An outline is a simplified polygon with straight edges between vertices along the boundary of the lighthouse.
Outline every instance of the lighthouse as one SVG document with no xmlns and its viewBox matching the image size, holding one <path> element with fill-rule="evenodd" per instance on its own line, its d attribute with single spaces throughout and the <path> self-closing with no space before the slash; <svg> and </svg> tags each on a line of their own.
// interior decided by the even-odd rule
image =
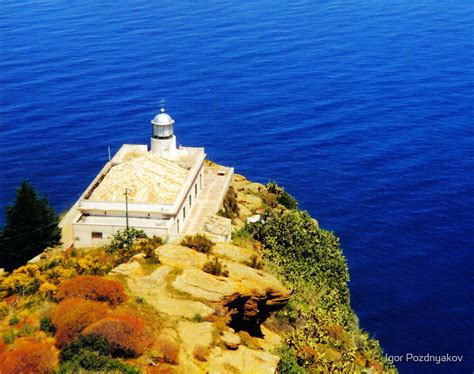
<svg viewBox="0 0 474 374">
<path fill-rule="evenodd" d="M 151 152 L 156 154 L 162 157 L 167 159 L 171 159 L 175 157 L 177 152 L 176 141 L 176 137 L 174 134 L 174 124 L 175 122 L 170 115 L 169 116 L 162 107 L 159 114 L 155 116 L 151 122 L 153 129 L 153 134 L 151 138 Z"/>
</svg>

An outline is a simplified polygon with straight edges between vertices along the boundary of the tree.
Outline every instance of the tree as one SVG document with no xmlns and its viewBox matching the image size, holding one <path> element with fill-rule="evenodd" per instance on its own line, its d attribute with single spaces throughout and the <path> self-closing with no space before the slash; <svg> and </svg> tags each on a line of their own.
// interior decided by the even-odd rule
<svg viewBox="0 0 474 374">
<path fill-rule="evenodd" d="M 0 266 L 10 271 L 16 268 L 40 253 L 47 247 L 56 245 L 60 243 L 61 235 L 61 229 L 58 227 L 59 219 L 54 210 L 49 204 L 46 197 L 40 197 L 32 185 L 27 181 L 23 181 L 16 191 L 16 196 L 13 205 L 6 207 L 5 226 L 0 233 Z"/>
</svg>

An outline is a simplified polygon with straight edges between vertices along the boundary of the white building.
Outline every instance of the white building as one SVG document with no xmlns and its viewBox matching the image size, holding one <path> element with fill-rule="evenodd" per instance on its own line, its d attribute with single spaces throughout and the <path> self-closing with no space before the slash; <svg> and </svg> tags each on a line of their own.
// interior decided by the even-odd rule
<svg viewBox="0 0 474 374">
<path fill-rule="evenodd" d="M 104 167 L 82 195 L 74 207 L 75 216 L 72 222 L 73 243 L 76 248 L 101 244 L 109 240 L 111 235 L 127 226 L 142 230 L 149 236 L 159 236 L 169 238 L 180 237 L 185 231 L 195 206 L 200 202 L 205 186 L 204 163 L 206 155 L 203 148 L 185 147 L 177 147 L 174 132 L 174 120 L 163 110 L 152 120 L 153 132 L 150 149 L 145 145 L 123 145 L 110 161 Z M 229 185 L 234 169 L 224 168 L 226 178 L 217 194 L 220 202 Z"/>
</svg>

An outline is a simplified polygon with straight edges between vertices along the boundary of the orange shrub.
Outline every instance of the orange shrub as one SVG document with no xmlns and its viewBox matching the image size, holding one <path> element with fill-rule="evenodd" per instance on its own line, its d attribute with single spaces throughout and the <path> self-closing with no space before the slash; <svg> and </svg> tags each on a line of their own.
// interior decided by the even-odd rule
<svg viewBox="0 0 474 374">
<path fill-rule="evenodd" d="M 22 339 L 13 350 L 4 353 L 0 355 L 0 374 L 22 374 L 26 373 L 31 374 L 45 374 L 54 372 L 58 365 L 57 353 L 51 345 L 47 343 L 42 343 L 29 339 Z"/>
<path fill-rule="evenodd" d="M 76 276 L 62 283 L 60 286 L 56 296 L 60 300 L 72 297 L 77 297 L 90 300 L 107 302 L 111 305 L 118 305 L 126 300 L 126 296 L 124 292 L 122 284 L 116 281 L 103 278 L 99 276 L 86 275 L 84 276 Z"/>
<path fill-rule="evenodd" d="M 2 339 L 0 339 L 0 355 L 8 350 L 8 346 L 6 345 Z"/>
<path fill-rule="evenodd" d="M 111 354 L 115 356 L 130 357 L 136 357 L 142 354 L 151 344 L 151 337 L 147 330 L 143 321 L 139 318 L 127 315 L 116 315 L 102 319 L 86 328 L 83 332 L 83 335 L 91 335 L 105 339 L 110 345 L 112 350 Z"/>
<path fill-rule="evenodd" d="M 109 314 L 110 310 L 107 304 L 86 300 L 79 298 L 70 298 L 63 301 L 54 308 L 51 313 L 52 324 L 57 328 L 56 339 L 56 345 L 61 348 L 66 346 L 71 343 L 76 336 L 85 328 L 91 324 L 96 322 L 105 317 Z"/>
<path fill-rule="evenodd" d="M 160 337 L 157 342 L 158 347 L 162 355 L 162 361 L 176 366 L 179 362 L 179 353 L 180 349 L 178 344 L 174 341 L 169 338 L 165 337 Z"/>
</svg>

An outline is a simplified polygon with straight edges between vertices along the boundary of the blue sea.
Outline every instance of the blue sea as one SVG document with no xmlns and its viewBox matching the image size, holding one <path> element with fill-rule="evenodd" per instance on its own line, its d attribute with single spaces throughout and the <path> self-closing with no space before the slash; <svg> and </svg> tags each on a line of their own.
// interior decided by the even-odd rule
<svg viewBox="0 0 474 374">
<path fill-rule="evenodd" d="M 210 159 L 235 167 L 237 172 L 261 183 L 273 178 L 299 199 L 300 205 L 318 219 L 321 225 L 338 233 L 349 265 L 352 303 L 363 327 L 379 340 L 388 355 L 448 354 L 464 356 L 462 363 L 417 363 L 404 360 L 397 365 L 401 373 L 473 373 L 473 361 L 474 127 L 474 4 L 469 0 L 268 1 L 103 1 L 1 0 L 0 9 L 0 209 L 12 201 L 16 186 L 27 177 L 61 212 L 71 206 L 106 161 L 108 145 L 114 153 L 122 143 L 148 143 L 151 130 L 149 122 L 163 104 L 175 120 L 179 144 L 205 146 Z"/>
</svg>

